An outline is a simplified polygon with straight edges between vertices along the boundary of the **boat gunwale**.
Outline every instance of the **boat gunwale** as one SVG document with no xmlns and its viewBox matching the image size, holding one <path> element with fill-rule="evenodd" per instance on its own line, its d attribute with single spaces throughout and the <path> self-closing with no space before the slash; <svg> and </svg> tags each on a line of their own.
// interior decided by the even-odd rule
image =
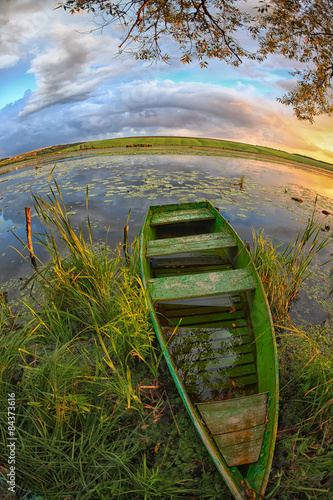
<svg viewBox="0 0 333 500">
<path fill-rule="evenodd" d="M 244 500 L 246 495 L 240 481 L 240 473 L 236 467 L 229 467 L 201 421 L 201 415 L 192 402 L 182 381 L 177 372 L 177 368 L 168 347 L 168 342 L 165 338 L 150 296 L 144 265 L 145 260 L 148 266 L 148 259 L 145 254 L 146 230 L 149 223 L 149 216 L 154 210 L 163 210 L 166 206 L 170 210 L 186 206 L 197 206 L 197 202 L 180 204 L 150 206 L 144 219 L 140 234 L 140 267 L 143 285 L 146 292 L 147 302 L 157 337 L 169 369 L 189 415 L 212 459 L 236 500 Z M 214 213 L 215 217 L 221 217 L 228 232 L 236 237 L 238 252 L 243 251 L 247 253 L 249 264 L 253 267 L 255 281 L 260 288 L 266 311 L 270 321 L 270 325 L 274 363 L 274 378 L 275 384 L 274 391 L 269 393 L 268 398 L 269 421 L 270 429 L 266 428 L 263 439 L 261 455 L 256 463 L 249 465 L 249 471 L 255 472 L 256 468 L 261 468 L 261 462 L 265 459 L 266 464 L 264 476 L 261 481 L 260 496 L 266 487 L 270 472 L 274 450 L 277 429 L 278 397 L 278 375 L 277 352 L 274 330 L 268 302 L 262 283 L 258 275 L 249 252 L 235 230 L 221 214 L 211 205 L 209 201 L 199 202 L 207 207 Z M 263 454 L 264 444 L 267 449 Z"/>
</svg>

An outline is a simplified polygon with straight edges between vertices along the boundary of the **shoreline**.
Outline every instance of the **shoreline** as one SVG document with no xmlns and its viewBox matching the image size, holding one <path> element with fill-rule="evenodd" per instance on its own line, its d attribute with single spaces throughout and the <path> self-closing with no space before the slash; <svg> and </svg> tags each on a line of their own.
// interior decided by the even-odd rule
<svg viewBox="0 0 333 500">
<path fill-rule="evenodd" d="M 333 165 L 323 162 L 318 162 L 323 165 L 315 165 L 311 163 L 304 162 L 295 155 L 289 155 L 297 158 L 287 158 L 266 153 L 245 151 L 233 149 L 206 147 L 200 146 L 155 145 L 151 147 L 128 148 L 125 146 L 118 146 L 97 148 L 93 147 L 80 150 L 62 151 L 44 154 L 32 159 L 31 157 L 2 165 L 0 164 L 0 175 L 30 167 L 41 168 L 43 165 L 64 160 L 68 158 L 94 156 L 110 156 L 155 155 L 179 155 L 186 154 L 195 156 L 198 155 L 207 156 L 247 158 L 257 161 L 262 161 L 281 164 L 328 176 L 333 178 Z M 312 161 L 317 162 L 317 160 Z"/>
<path fill-rule="evenodd" d="M 144 137 L 128 137 L 116 139 L 108 139 L 97 141 L 90 141 L 78 143 L 57 145 L 40 149 L 9 158 L 0 159 L 0 175 L 5 172 L 29 166 L 34 166 L 38 168 L 39 164 L 65 158 L 69 155 L 92 154 L 100 153 L 113 155 L 118 154 L 122 155 L 141 154 L 168 154 L 171 149 L 176 154 L 201 154 L 214 154 L 218 156 L 231 155 L 244 156 L 256 159 L 290 163 L 314 170 L 333 173 L 333 164 L 309 157 L 271 148 L 234 141 L 204 138 L 195 138 L 175 136 L 146 136 Z"/>
</svg>

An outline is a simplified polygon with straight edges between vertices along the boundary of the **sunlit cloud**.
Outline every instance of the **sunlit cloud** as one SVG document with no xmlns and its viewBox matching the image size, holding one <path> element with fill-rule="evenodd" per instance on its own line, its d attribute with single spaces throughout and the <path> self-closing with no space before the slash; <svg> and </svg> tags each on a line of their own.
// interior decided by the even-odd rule
<svg viewBox="0 0 333 500">
<path fill-rule="evenodd" d="M 91 34 L 83 35 L 73 31 L 72 27 L 61 25 L 54 25 L 47 38 L 51 42 L 51 46 L 42 53 L 37 55 L 32 61 L 29 73 L 33 73 L 37 79 L 38 90 L 34 91 L 27 105 L 19 116 L 23 117 L 49 106 L 56 104 L 78 101 L 84 101 L 102 83 L 106 80 L 115 79 L 127 73 L 137 63 L 129 56 L 125 56 L 120 59 L 114 57 L 119 40 L 108 37 L 95 37 Z M 110 61 L 106 66 L 103 61 Z"/>
<path fill-rule="evenodd" d="M 296 82 L 289 74 L 294 63 L 279 56 L 272 56 L 261 65 L 248 60 L 238 70 L 214 60 L 207 70 L 200 70 L 197 65 L 185 66 L 175 59 L 170 66 L 160 63 L 151 65 L 138 61 L 127 53 L 117 54 L 122 34 L 119 27 L 110 27 L 102 31 L 92 31 L 91 16 L 86 14 L 71 16 L 61 10 L 54 10 L 54 0 L 12 0 L 5 2 L 0 11 L 0 79 L 13 70 L 13 89 L 21 70 L 21 83 L 26 79 L 27 85 L 25 94 L 22 84 L 11 95 L 16 96 L 14 102 L 9 102 L 0 112 L 0 156 L 10 156 L 49 145 L 130 135 L 181 135 L 227 139 L 273 147 L 333 162 L 332 124 L 328 117 L 319 118 L 314 126 L 296 120 L 290 109 L 276 102 L 276 97 L 292 89 Z M 166 47 L 174 55 L 174 44 L 167 43 Z"/>
</svg>

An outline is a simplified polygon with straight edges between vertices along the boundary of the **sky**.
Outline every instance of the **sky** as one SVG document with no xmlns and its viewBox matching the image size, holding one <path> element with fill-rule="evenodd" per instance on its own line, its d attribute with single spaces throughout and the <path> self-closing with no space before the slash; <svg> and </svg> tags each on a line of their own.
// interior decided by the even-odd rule
<svg viewBox="0 0 333 500">
<path fill-rule="evenodd" d="M 238 68 L 233 68 L 220 61 L 213 61 L 207 69 L 200 69 L 196 63 L 184 66 L 176 57 L 168 64 L 160 62 L 151 64 L 137 60 L 126 51 L 119 55 L 118 50 L 123 34 L 120 27 L 114 26 L 97 31 L 91 14 L 84 13 L 72 15 L 60 9 L 54 10 L 57 0 L 0 0 L 0 158 L 13 156 L 52 145 L 121 137 L 155 135 L 205 137 L 239 141 L 278 149 L 311 157 L 333 163 L 333 119 L 326 116 L 318 117 L 314 125 L 296 120 L 291 109 L 275 101 L 296 84 L 289 72 L 294 68 L 293 62 L 275 55 L 260 65 L 252 61 L 245 62 Z M 166 41 L 169 53 L 177 55 L 176 47 Z"/>
</svg>

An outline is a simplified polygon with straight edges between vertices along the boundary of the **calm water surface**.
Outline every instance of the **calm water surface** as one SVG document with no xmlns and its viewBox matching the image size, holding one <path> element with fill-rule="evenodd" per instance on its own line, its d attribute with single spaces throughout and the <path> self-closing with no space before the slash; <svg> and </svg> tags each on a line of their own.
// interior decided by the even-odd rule
<svg viewBox="0 0 333 500">
<path fill-rule="evenodd" d="M 252 242 L 252 227 L 257 231 L 263 229 L 266 236 L 276 235 L 276 242 L 289 242 L 311 215 L 317 197 L 316 215 L 333 236 L 333 217 L 322 215 L 322 209 L 333 213 L 333 176 L 279 163 L 244 158 L 215 156 L 167 155 L 103 156 L 72 157 L 53 163 L 41 164 L 41 168 L 28 167 L 0 174 L 0 228 L 0 252 L 1 258 L 0 281 L 2 285 L 13 278 L 20 280 L 32 274 L 29 260 L 25 261 L 14 248 L 27 257 L 27 252 L 14 234 L 25 241 L 25 206 L 32 207 L 32 232 L 39 233 L 42 228 L 33 208 L 32 194 L 45 198 L 57 181 L 73 224 L 86 229 L 86 187 L 89 191 L 89 211 L 95 239 L 105 240 L 107 234 L 109 246 L 114 248 L 121 239 L 130 208 L 130 233 L 132 240 L 138 232 L 143 218 L 149 205 L 208 199 L 216 206 L 244 240 Z M 327 295 L 332 288 L 331 270 L 332 264 L 317 268 L 313 279 L 300 295 L 300 300 L 296 303 L 294 314 L 315 321 L 330 320 L 332 313 L 332 296 Z M 333 249 L 331 244 L 321 255 L 318 265 L 331 257 Z M 42 260 L 47 258 L 40 245 L 35 244 L 35 253 Z M 244 174 L 243 190 L 238 184 Z M 291 198 L 303 199 L 302 204 Z"/>
</svg>

